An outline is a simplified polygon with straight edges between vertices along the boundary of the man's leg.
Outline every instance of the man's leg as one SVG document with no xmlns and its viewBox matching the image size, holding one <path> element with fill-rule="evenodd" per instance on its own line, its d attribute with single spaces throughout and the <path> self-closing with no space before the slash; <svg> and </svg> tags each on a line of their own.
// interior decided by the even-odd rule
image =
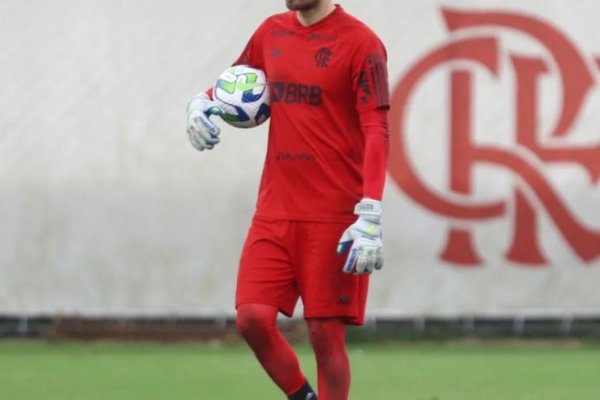
<svg viewBox="0 0 600 400">
<path fill-rule="evenodd" d="M 347 400 L 349 395 L 350 383 L 350 365 L 345 343 L 345 324 L 343 320 L 339 318 L 314 318 L 307 320 L 309 330 L 310 340 L 316 357 L 318 377 L 318 391 L 320 400 Z"/>
<path fill-rule="evenodd" d="M 237 326 L 238 330 L 255 354 L 260 363 L 271 378 L 289 398 L 295 400 L 316 399 L 316 397 L 306 397 L 313 392 L 300 368 L 298 359 L 291 345 L 284 339 L 276 325 L 276 318 L 279 311 L 276 307 L 260 304 L 240 304 L 237 309 Z"/>
<path fill-rule="evenodd" d="M 304 316 L 307 321 L 311 342 L 315 353 L 318 370 L 318 390 L 320 400 L 347 400 L 349 396 L 350 382 L 350 366 L 345 343 L 346 324 L 359 325 L 363 323 L 368 289 L 368 276 L 358 276 L 344 273 L 342 269 L 346 257 L 338 255 L 335 250 L 340 237 L 347 227 L 347 223 L 323 223 L 303 222 L 298 224 L 298 242 L 294 251 L 295 257 L 292 261 L 297 278 L 297 285 L 304 304 Z"/>
</svg>

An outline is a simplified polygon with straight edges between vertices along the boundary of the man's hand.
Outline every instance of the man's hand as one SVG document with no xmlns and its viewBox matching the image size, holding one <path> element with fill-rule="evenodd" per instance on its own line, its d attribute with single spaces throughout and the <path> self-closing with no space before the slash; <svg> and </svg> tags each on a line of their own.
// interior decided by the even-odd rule
<svg viewBox="0 0 600 400">
<path fill-rule="evenodd" d="M 354 213 L 359 216 L 356 222 L 349 227 L 343 234 L 338 245 L 338 255 L 340 255 L 350 247 L 347 259 L 343 267 L 344 273 L 352 273 L 356 275 L 360 275 L 364 273 L 368 274 L 383 267 L 383 246 L 381 238 L 382 233 L 381 222 L 382 207 L 381 202 L 376 200 L 365 198 L 358 203 L 355 208 Z"/>
<path fill-rule="evenodd" d="M 190 143 L 198 150 L 200 151 L 213 149 L 215 145 L 219 143 L 220 128 L 208 119 L 212 115 L 218 115 L 222 114 L 222 110 L 211 100 L 206 93 L 200 93 L 192 99 L 188 105 L 187 112 L 188 116 L 187 123 L 187 130 Z"/>
</svg>

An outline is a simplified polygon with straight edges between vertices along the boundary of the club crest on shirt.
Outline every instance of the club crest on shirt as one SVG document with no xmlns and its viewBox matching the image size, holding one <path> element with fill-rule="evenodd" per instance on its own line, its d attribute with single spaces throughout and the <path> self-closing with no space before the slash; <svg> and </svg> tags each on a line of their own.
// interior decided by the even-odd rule
<svg viewBox="0 0 600 400">
<path fill-rule="evenodd" d="M 315 56 L 316 66 L 319 68 L 328 68 L 329 66 L 329 62 L 332 56 L 333 56 L 333 52 L 328 48 L 327 47 L 323 47 L 318 50 L 318 51 Z"/>
</svg>

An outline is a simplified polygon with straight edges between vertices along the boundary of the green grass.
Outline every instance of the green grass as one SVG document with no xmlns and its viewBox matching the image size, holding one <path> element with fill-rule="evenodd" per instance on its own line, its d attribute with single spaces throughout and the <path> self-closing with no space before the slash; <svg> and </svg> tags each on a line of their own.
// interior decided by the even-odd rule
<svg viewBox="0 0 600 400">
<path fill-rule="evenodd" d="M 242 346 L 134 344 L 100 343 L 96 344 L 28 342 L 0 342 L 0 399 L 21 400 L 223 400 L 280 400 L 284 398 L 272 385 L 249 351 Z M 600 346 L 563 346 L 520 343 L 508 345 L 497 344 L 419 345 L 351 345 L 354 378 L 351 400 L 592 400 L 600 398 Z M 309 349 L 301 346 L 299 352 L 307 374 L 315 382 L 314 362 Z"/>
</svg>

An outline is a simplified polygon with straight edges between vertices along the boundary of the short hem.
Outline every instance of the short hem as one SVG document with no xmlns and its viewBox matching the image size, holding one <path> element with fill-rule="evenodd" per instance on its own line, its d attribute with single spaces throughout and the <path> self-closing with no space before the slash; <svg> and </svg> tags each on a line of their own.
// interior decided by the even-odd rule
<svg viewBox="0 0 600 400">
<path fill-rule="evenodd" d="M 281 307 L 280 305 L 276 304 L 273 302 L 258 300 L 243 300 L 245 301 L 236 302 L 235 306 L 236 310 L 240 305 L 249 304 L 257 304 L 271 306 L 277 308 L 279 312 L 280 313 L 289 318 L 293 317 L 293 310 L 289 312 Z"/>
<path fill-rule="evenodd" d="M 360 318 L 356 316 L 352 315 L 336 314 L 319 314 L 321 315 L 313 314 L 304 314 L 304 319 L 307 320 L 312 319 L 316 319 L 337 318 L 342 320 L 346 325 L 359 326 L 364 325 L 364 318 Z"/>
</svg>

